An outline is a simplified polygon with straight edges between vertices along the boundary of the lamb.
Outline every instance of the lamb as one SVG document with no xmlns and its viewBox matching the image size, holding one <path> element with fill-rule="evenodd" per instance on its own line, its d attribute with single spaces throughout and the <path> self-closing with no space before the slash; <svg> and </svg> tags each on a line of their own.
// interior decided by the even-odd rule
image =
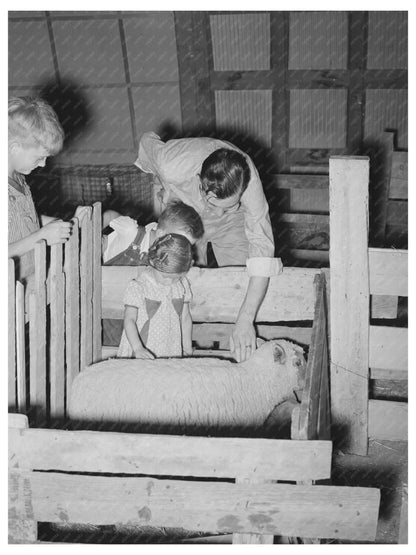
<svg viewBox="0 0 416 555">
<path fill-rule="evenodd" d="M 160 359 L 152 360 L 126 359 L 111 359 L 90 366 L 74 379 L 70 394 L 69 415 L 72 420 L 97 423 L 104 422 L 166 427 L 176 426 L 185 432 L 196 427 L 211 429 L 245 427 L 260 428 L 275 407 L 290 399 L 295 399 L 294 391 L 302 389 L 305 381 L 306 366 L 302 348 L 290 341 L 279 339 L 263 343 L 248 361 L 239 363 L 213 358 Z"/>
</svg>

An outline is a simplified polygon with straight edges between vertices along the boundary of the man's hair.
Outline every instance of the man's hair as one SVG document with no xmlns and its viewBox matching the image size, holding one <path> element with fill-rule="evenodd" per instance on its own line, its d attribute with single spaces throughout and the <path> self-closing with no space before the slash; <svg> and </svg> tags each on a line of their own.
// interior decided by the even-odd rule
<svg viewBox="0 0 416 555">
<path fill-rule="evenodd" d="M 204 233 L 203 223 L 199 215 L 194 208 L 186 204 L 179 200 L 172 200 L 167 205 L 164 211 L 160 215 L 158 221 L 158 227 L 164 229 L 168 226 L 174 226 L 178 229 L 185 232 L 190 235 L 196 240 L 200 239 Z"/>
<path fill-rule="evenodd" d="M 41 146 L 47 150 L 50 155 L 56 154 L 62 149 L 64 137 L 64 132 L 62 127 L 54 110 L 47 102 L 40 98 L 30 97 L 10 97 L 8 103 L 8 122 L 9 140 L 14 139 L 20 140 L 23 144 L 30 145 Z"/>
<path fill-rule="evenodd" d="M 177 273 L 179 274 L 188 272 L 192 264 L 192 247 L 187 238 L 182 235 L 173 233 L 162 236 L 150 247 L 148 254 L 148 262 L 150 266 L 163 273 Z"/>
<path fill-rule="evenodd" d="M 202 165 L 200 176 L 203 189 L 205 193 L 212 192 L 217 198 L 222 199 L 228 198 L 238 193 L 243 193 L 247 188 L 250 178 L 250 169 L 244 155 L 237 151 L 230 149 L 222 148 L 215 151 L 205 159 Z"/>
</svg>

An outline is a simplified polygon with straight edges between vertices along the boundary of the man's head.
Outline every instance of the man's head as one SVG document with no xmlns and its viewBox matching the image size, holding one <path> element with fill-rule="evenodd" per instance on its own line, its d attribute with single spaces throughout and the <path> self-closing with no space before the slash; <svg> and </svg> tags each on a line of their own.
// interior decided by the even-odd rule
<svg viewBox="0 0 416 555">
<path fill-rule="evenodd" d="M 219 215 L 228 212 L 237 211 L 240 205 L 240 199 L 247 187 L 250 179 L 250 169 L 244 155 L 237 151 L 230 149 L 222 148 L 215 151 L 203 161 L 200 175 L 201 185 L 201 192 L 210 208 Z"/>
<path fill-rule="evenodd" d="M 202 221 L 195 209 L 179 200 L 171 200 L 158 219 L 158 227 L 156 231 L 156 236 L 160 237 L 165 234 L 172 233 L 180 234 L 184 236 L 193 244 L 203 236 L 204 230 Z"/>
<path fill-rule="evenodd" d="M 9 157 L 9 169 L 28 175 L 34 169 L 39 166 L 43 167 L 48 156 L 56 154 L 63 148 L 64 133 L 55 112 L 49 104 L 40 98 L 26 97 L 10 97 L 8 104 L 8 135 Z"/>
</svg>

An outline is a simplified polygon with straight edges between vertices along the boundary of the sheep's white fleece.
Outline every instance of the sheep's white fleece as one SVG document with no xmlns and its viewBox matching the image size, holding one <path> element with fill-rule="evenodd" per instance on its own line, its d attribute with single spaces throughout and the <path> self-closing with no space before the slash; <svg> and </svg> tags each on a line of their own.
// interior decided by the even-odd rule
<svg viewBox="0 0 416 555">
<path fill-rule="evenodd" d="M 212 427 L 229 426 L 261 426 L 274 407 L 293 395 L 293 390 L 302 387 L 301 369 L 293 363 L 300 359 L 304 373 L 304 360 L 299 347 L 291 342 L 279 339 L 264 343 L 249 360 L 239 364 L 228 361 L 212 358 L 161 359 L 152 360 L 130 359 L 112 359 L 92 365 L 75 377 L 70 394 L 69 415 L 71 419 L 98 422 L 102 421 L 164 425 L 192 425 Z M 279 346 L 285 350 L 285 363 L 279 361 Z"/>
</svg>

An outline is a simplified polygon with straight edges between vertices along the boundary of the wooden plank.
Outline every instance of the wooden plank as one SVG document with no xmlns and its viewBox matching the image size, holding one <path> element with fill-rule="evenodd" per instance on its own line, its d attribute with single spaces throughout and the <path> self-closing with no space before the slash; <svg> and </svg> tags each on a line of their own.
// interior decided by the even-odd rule
<svg viewBox="0 0 416 555">
<path fill-rule="evenodd" d="M 274 540 L 274 536 L 269 534 L 251 534 L 235 532 L 232 536 L 232 544 L 273 544 Z M 247 484 L 265 483 L 264 480 L 260 480 L 254 475 L 250 477 L 236 478 L 235 483 L 238 484 L 240 483 Z"/>
<path fill-rule="evenodd" d="M 15 290 L 15 267 L 13 259 L 9 259 L 8 262 L 8 405 L 9 409 L 16 409 L 16 332 L 15 313 L 16 309 Z"/>
<path fill-rule="evenodd" d="M 229 267 L 225 268 L 213 269 L 192 268 L 188 274 L 193 294 L 191 309 L 194 322 L 220 322 L 231 323 L 235 321 L 244 298 L 248 283 L 248 277 L 245 267 Z M 295 268 L 284 268 L 282 273 L 271 278 L 266 296 L 257 315 L 256 322 L 263 322 L 312 320 L 314 311 L 314 291 L 313 280 L 315 275 L 319 273 L 319 269 Z M 115 318 L 121 319 L 123 315 L 123 294 L 130 280 L 136 277 L 144 269 L 140 267 L 118 267 L 102 266 L 103 287 L 102 314 L 103 318 Z"/>
<path fill-rule="evenodd" d="M 346 451 L 364 455 L 367 453 L 367 420 L 369 355 L 368 351 L 369 319 L 368 249 L 367 244 L 369 159 L 365 157 L 331 157 L 329 162 L 330 172 L 330 226 L 331 232 L 330 255 L 331 278 L 330 299 L 331 343 L 331 397 L 332 419 L 335 425 L 342 430 L 344 440 L 341 449 Z"/>
<path fill-rule="evenodd" d="M 101 260 L 102 242 L 102 237 L 101 232 L 102 228 L 101 207 L 101 203 L 97 202 L 93 204 L 92 215 L 92 262 L 93 266 L 92 271 L 93 279 L 92 284 L 93 288 L 92 299 L 92 361 L 95 362 L 100 359 L 101 353 L 101 316 L 102 310 L 101 306 L 102 292 Z"/>
<path fill-rule="evenodd" d="M 305 442 L 301 441 L 239 438 L 215 438 L 209 437 L 114 433 L 115 432 L 68 431 L 45 429 L 29 429 L 24 431 L 9 429 L 9 456 L 15 467 L 42 470 L 52 469 L 63 471 L 123 473 L 230 478 L 250 476 L 254 473 L 260 479 L 296 480 L 301 479 L 327 479 L 330 475 L 332 444 L 328 441 Z"/>
<path fill-rule="evenodd" d="M 392 158 L 394 147 L 394 133 L 390 132 L 385 132 L 381 134 L 378 145 L 373 149 L 372 160 L 372 178 L 370 186 L 371 209 L 370 218 L 370 242 L 373 246 L 382 247 L 384 246 L 385 235 L 387 219 L 387 210 L 392 164 Z"/>
<path fill-rule="evenodd" d="M 66 391 L 69 391 L 71 385 L 73 380 L 79 372 L 79 350 L 80 326 L 79 317 L 80 313 L 79 262 L 79 237 L 78 220 L 74 218 L 71 238 L 65 244 L 65 259 L 64 263 L 65 285 L 65 346 L 66 350 L 65 354 L 66 360 Z"/>
<path fill-rule="evenodd" d="M 387 211 L 386 224 L 391 225 L 400 225 L 407 229 L 408 223 L 408 200 L 389 200 L 387 206 Z"/>
<path fill-rule="evenodd" d="M 50 522 L 71 522 L 110 525 L 116 523 L 143 524 L 151 526 L 181 527 L 197 531 L 216 532 L 235 532 L 325 538 L 374 541 L 376 532 L 380 497 L 380 491 L 374 488 L 323 486 L 303 486 L 283 484 L 235 484 L 229 483 L 168 480 L 158 480 L 153 477 L 136 478 L 108 477 L 12 471 L 9 476 L 9 497 L 11 508 L 21 519 L 31 512 L 36 520 Z M 15 501 L 17 491 L 24 486 L 31 498 L 31 503 L 22 504 Z"/>
<path fill-rule="evenodd" d="M 408 328 L 399 328 L 379 326 L 370 326 L 369 339 L 369 366 L 382 369 L 395 369 L 404 371 L 408 369 Z"/>
<path fill-rule="evenodd" d="M 398 296 L 378 295 L 371 295 L 371 317 L 375 319 L 397 319 L 398 300 Z"/>
<path fill-rule="evenodd" d="M 323 250 L 301 249 L 290 249 L 290 254 L 295 258 L 301 260 L 307 260 L 319 262 L 325 262 L 325 263 L 329 262 L 329 251 Z"/>
<path fill-rule="evenodd" d="M 92 281 L 93 277 L 92 272 L 92 210 L 89 206 L 80 222 L 80 239 L 81 243 L 80 262 L 80 320 L 81 324 L 80 331 L 80 371 L 84 370 L 86 366 L 90 365 L 93 359 L 92 350 L 92 296 L 93 288 Z M 123 304 L 121 304 L 119 309 L 123 310 Z"/>
<path fill-rule="evenodd" d="M 11 428 L 28 428 L 28 418 L 26 415 L 20 414 L 9 413 L 8 416 L 8 427 Z"/>
<path fill-rule="evenodd" d="M 394 295 L 408 297 L 408 250 L 403 250 L 368 248 L 369 263 L 370 291 L 371 295 Z"/>
<path fill-rule="evenodd" d="M 324 277 L 319 275 L 315 279 L 317 294 L 317 298 L 311 344 L 308 357 L 306 372 L 306 377 L 299 414 L 299 426 L 295 438 L 305 440 L 330 439 L 328 373 L 327 338 L 324 287 Z"/>
<path fill-rule="evenodd" d="M 8 544 L 29 544 L 36 543 L 37 537 L 37 525 L 36 521 L 28 519 L 18 519 L 8 518 Z M 30 499 L 27 500 L 30 502 Z"/>
<path fill-rule="evenodd" d="M 328 175 L 289 174 L 269 174 L 266 179 L 266 188 L 277 189 L 297 189 L 320 190 L 329 190 L 329 179 Z"/>
<path fill-rule="evenodd" d="M 285 213 L 281 213 L 279 216 L 279 221 L 282 222 L 295 224 L 314 225 L 329 225 L 329 216 L 325 215 L 321 215 L 301 213 L 297 214 Z"/>
<path fill-rule="evenodd" d="M 30 332 L 32 339 L 32 348 L 30 352 L 30 401 L 32 416 L 37 425 L 44 425 L 46 421 L 47 395 L 47 340 L 46 336 L 47 328 L 47 308 L 46 245 L 46 241 L 39 241 L 35 246 L 35 272 L 36 312 L 35 319 L 30 325 L 31 327 Z"/>
<path fill-rule="evenodd" d="M 369 400 L 369 404 L 368 408 L 369 416 L 368 434 L 370 439 L 388 440 L 395 441 L 408 441 L 408 404 L 404 402 L 377 400 Z"/>
<path fill-rule="evenodd" d="M 402 487 L 402 501 L 400 514 L 399 535 L 398 540 L 398 544 L 408 544 L 408 487 L 406 483 Z"/>
<path fill-rule="evenodd" d="M 214 348 L 214 343 L 218 343 L 218 348 L 224 350 L 229 349 L 229 339 L 234 324 L 220 323 L 193 323 L 192 338 L 200 348 Z M 312 327 L 306 327 L 290 326 L 267 324 L 256 324 L 256 336 L 266 340 L 278 338 L 283 338 L 309 345 L 311 339 Z"/>
<path fill-rule="evenodd" d="M 408 181 L 403 179 L 395 178 L 397 177 L 392 177 L 390 181 L 390 189 L 389 198 L 396 200 L 408 200 Z"/>
<path fill-rule="evenodd" d="M 407 181 L 408 177 L 408 151 L 394 151 L 392 158 L 392 166 L 391 173 L 392 177 L 398 178 Z"/>
<path fill-rule="evenodd" d="M 391 380 L 408 380 L 408 369 L 404 370 L 395 369 L 375 368 L 370 368 L 370 379 Z"/>
<path fill-rule="evenodd" d="M 16 376 L 17 398 L 17 410 L 22 413 L 26 413 L 26 367 L 25 344 L 25 292 L 23 284 L 18 281 L 15 282 L 16 290 L 16 313 Z"/>
<path fill-rule="evenodd" d="M 64 274 L 62 270 L 63 260 L 62 244 L 51 245 L 51 266 L 50 273 L 51 277 L 50 326 L 50 371 L 49 375 L 50 385 L 50 418 L 63 418 L 65 414 L 65 314 Z"/>
</svg>

